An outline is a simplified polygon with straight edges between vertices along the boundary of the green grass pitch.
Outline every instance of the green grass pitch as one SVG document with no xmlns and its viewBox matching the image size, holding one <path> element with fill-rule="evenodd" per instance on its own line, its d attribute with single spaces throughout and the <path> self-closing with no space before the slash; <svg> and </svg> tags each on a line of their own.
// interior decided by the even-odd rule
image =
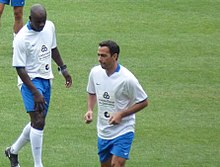
<svg viewBox="0 0 220 167">
<path fill-rule="evenodd" d="M 98 64 L 97 57 L 97 45 L 101 40 L 112 39 L 118 42 L 121 48 L 119 62 L 133 72 L 137 77 L 149 96 L 149 107 L 137 114 L 136 133 L 129 160 L 126 164 L 127 167 L 218 167 L 220 163 L 220 38 L 220 0 L 114 0 L 110 1 L 90 0 L 55 0 L 51 1 L 43 0 L 41 2 L 46 7 L 49 19 L 55 23 L 59 50 L 73 77 L 73 86 L 70 90 L 65 89 L 63 77 L 58 74 L 56 65 L 53 63 L 55 78 L 53 84 L 52 96 L 50 108 L 44 135 L 43 156 L 43 162 L 45 167 L 99 167 L 96 144 L 96 121 L 89 125 L 84 124 L 83 117 L 86 110 L 86 89 L 88 73 L 93 65 Z M 14 142 L 29 119 L 24 109 L 20 94 L 16 86 L 17 82 L 15 69 L 11 68 L 12 52 L 12 33 L 13 15 L 11 6 L 6 6 L 2 19 L 0 31 L 0 147 L 0 167 L 8 167 L 9 163 L 3 153 L 5 148 Z M 28 167 L 33 166 L 30 145 L 27 145 L 19 154 L 21 166 Z M 24 21 L 27 22 L 30 6 L 40 1 L 34 0 L 27 0 L 24 13 Z"/>
</svg>

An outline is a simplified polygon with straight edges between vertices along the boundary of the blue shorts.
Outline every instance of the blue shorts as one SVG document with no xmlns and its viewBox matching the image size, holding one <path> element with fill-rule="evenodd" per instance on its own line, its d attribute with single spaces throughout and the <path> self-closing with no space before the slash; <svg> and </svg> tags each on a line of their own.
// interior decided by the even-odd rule
<svg viewBox="0 0 220 167">
<path fill-rule="evenodd" d="M 111 140 L 101 139 L 102 138 L 98 137 L 98 152 L 99 158 L 101 163 L 103 163 L 109 160 L 109 157 L 110 159 L 112 155 L 126 159 L 129 159 L 129 155 L 130 151 L 134 136 L 134 134 L 133 132 L 129 132 L 116 138 Z"/>
<path fill-rule="evenodd" d="M 0 3 L 7 4 L 7 5 L 11 4 L 11 6 L 15 7 L 19 6 L 17 7 L 21 7 L 25 5 L 25 0 L 0 0 Z"/>
<path fill-rule="evenodd" d="M 36 78 L 32 80 L 32 82 L 39 92 L 44 96 L 44 100 L 46 101 L 46 109 L 45 113 L 46 115 L 49 107 L 51 93 L 51 89 L 50 80 L 46 79 L 38 78 Z M 21 91 L 22 96 L 25 108 L 27 112 L 34 112 L 34 101 L 33 96 L 29 88 L 24 84 L 22 84 Z"/>
</svg>

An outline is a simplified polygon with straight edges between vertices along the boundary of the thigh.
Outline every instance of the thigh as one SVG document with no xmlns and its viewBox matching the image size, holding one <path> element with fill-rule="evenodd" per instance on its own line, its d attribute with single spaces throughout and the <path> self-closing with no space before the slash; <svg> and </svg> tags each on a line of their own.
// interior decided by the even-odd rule
<svg viewBox="0 0 220 167">
<path fill-rule="evenodd" d="M 24 84 L 22 84 L 21 91 L 21 93 L 22 97 L 26 112 L 34 112 L 34 99 L 32 94 L 29 88 Z"/>
<path fill-rule="evenodd" d="M 25 108 L 28 113 L 30 112 L 34 112 L 35 108 L 34 110 L 34 99 L 32 94 L 29 88 L 24 84 L 22 84 L 21 91 L 22 96 Z M 50 87 L 49 89 L 45 89 L 44 82 L 48 82 L 47 81 L 39 78 L 36 78 L 32 80 L 32 82 L 39 92 L 44 96 L 46 103 L 46 107 L 45 116 L 48 110 L 50 99 Z"/>
<path fill-rule="evenodd" d="M 25 0 L 11 0 L 11 6 L 15 7 L 19 6 L 23 7 L 25 4 Z"/>
<path fill-rule="evenodd" d="M 43 92 L 44 99 L 46 103 L 46 114 L 48 112 L 49 108 L 51 93 L 51 85 L 50 80 L 45 80 L 44 79 L 43 84 L 44 82 L 43 89 L 44 87 Z"/>
<path fill-rule="evenodd" d="M 111 151 L 112 145 L 111 140 L 109 140 L 98 138 L 98 151 L 99 159 L 102 165 L 102 167 L 108 167 L 108 165 L 106 165 L 110 162 L 108 162 L 111 158 L 112 156 Z"/>
</svg>

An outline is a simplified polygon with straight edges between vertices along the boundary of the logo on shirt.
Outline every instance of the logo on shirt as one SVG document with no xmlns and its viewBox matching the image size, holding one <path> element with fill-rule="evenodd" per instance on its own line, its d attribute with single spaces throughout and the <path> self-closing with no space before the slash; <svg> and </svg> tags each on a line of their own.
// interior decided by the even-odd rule
<svg viewBox="0 0 220 167">
<path fill-rule="evenodd" d="M 49 49 L 44 45 L 42 45 L 41 50 L 41 52 L 45 52 Z"/>
<path fill-rule="evenodd" d="M 104 111 L 104 116 L 107 118 L 111 117 L 110 116 L 110 114 L 106 111 L 105 113 Z"/>
<path fill-rule="evenodd" d="M 46 70 L 49 70 L 49 64 L 46 64 L 45 67 Z"/>
<path fill-rule="evenodd" d="M 108 99 L 110 99 L 110 94 L 109 96 L 108 92 L 104 92 L 103 97 L 103 98 Z"/>
</svg>

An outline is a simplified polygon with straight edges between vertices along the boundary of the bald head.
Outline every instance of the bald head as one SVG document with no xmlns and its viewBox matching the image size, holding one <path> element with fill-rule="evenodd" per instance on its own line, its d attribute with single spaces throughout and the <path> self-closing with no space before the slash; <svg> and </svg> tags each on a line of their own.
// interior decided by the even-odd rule
<svg viewBox="0 0 220 167">
<path fill-rule="evenodd" d="M 35 17 L 46 17 L 46 11 L 44 7 L 43 6 L 39 4 L 36 4 L 32 6 L 30 10 L 30 16 Z"/>
<path fill-rule="evenodd" d="M 45 9 L 42 5 L 38 4 L 36 4 L 32 6 L 30 10 L 30 14 L 29 18 L 30 20 L 30 24 L 32 28 L 34 31 L 38 31 L 38 32 L 43 30 L 43 28 L 44 28 L 47 16 L 46 10 Z"/>
</svg>

